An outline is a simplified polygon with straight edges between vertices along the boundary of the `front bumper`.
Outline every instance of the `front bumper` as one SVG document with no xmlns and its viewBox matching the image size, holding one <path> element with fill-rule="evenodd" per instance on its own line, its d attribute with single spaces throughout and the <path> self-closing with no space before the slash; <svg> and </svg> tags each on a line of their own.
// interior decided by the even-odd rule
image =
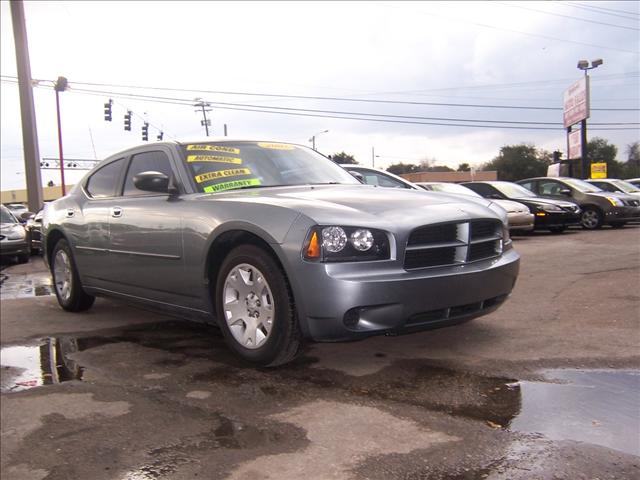
<svg viewBox="0 0 640 480">
<path fill-rule="evenodd" d="M 493 311 L 507 298 L 515 283 L 519 268 L 519 255 L 511 249 L 500 257 L 469 264 L 450 267 L 430 268 L 412 271 L 400 270 L 367 270 L 354 271 L 335 264 L 307 264 L 303 274 L 292 285 L 299 310 L 301 326 L 307 337 L 315 341 L 336 341 L 351 340 L 378 334 L 392 334 L 440 327 L 462 322 Z"/>
<path fill-rule="evenodd" d="M 30 252 L 26 239 L 14 240 L 3 239 L 0 243 L 0 256 L 13 256 L 18 255 L 29 254 Z"/>
<path fill-rule="evenodd" d="M 621 207 L 613 207 L 605 212 L 605 223 L 617 222 L 621 222 L 640 221 L 640 207 L 626 206 Z"/>
<path fill-rule="evenodd" d="M 530 213 L 518 212 L 509 212 L 508 215 L 508 220 L 509 230 L 530 231 L 534 229 L 534 215 Z"/>
<path fill-rule="evenodd" d="M 581 215 L 579 213 L 559 212 L 543 212 L 544 216 L 539 213 L 535 214 L 535 229 L 546 229 L 560 227 L 565 227 L 580 224 Z"/>
</svg>

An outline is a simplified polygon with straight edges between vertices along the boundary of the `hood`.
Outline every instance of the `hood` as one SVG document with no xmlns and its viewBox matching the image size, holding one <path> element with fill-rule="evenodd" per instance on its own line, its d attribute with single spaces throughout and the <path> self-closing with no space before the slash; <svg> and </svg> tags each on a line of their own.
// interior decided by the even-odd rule
<svg viewBox="0 0 640 480">
<path fill-rule="evenodd" d="M 214 194 L 199 194 L 198 199 L 204 201 L 221 201 L 265 204 L 294 210 L 310 218 L 317 224 L 338 224 L 391 229 L 394 225 L 413 226 L 455 220 L 462 221 L 474 218 L 501 218 L 489 208 L 492 203 L 483 199 L 463 198 L 459 196 L 419 190 L 386 188 L 363 185 L 310 185 L 247 189 Z"/>
</svg>

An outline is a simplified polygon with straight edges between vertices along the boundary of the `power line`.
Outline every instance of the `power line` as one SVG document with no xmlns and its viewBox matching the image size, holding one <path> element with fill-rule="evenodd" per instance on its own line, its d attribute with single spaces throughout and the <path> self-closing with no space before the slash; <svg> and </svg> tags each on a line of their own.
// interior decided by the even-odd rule
<svg viewBox="0 0 640 480">
<path fill-rule="evenodd" d="M 632 27 L 614 24 L 592 20 L 585 19 L 569 15 L 565 15 L 532 8 L 519 5 L 509 4 L 505 2 L 494 2 L 511 8 L 517 8 L 549 15 L 590 23 L 602 25 L 629 30 L 640 31 L 640 29 Z"/>
<path fill-rule="evenodd" d="M 546 110 L 553 111 L 562 111 L 562 107 L 525 106 L 517 105 L 468 104 L 460 103 L 424 102 L 380 99 L 367 99 L 343 97 L 310 96 L 302 95 L 276 94 L 252 92 L 219 91 L 211 90 L 195 90 L 189 89 L 135 86 L 108 84 L 103 84 L 87 82 L 72 82 L 73 85 L 102 86 L 116 88 L 129 88 L 186 92 L 193 92 L 226 95 L 252 96 L 274 98 L 286 98 L 312 100 L 335 101 L 388 104 L 411 105 L 438 106 L 476 108 L 511 109 Z M 608 111 L 639 111 L 640 109 L 634 108 L 595 108 L 591 110 Z M 148 96 L 148 98 L 161 98 L 165 99 L 168 97 L 158 97 Z M 172 99 L 170 100 L 191 101 L 182 99 Z M 108 95 L 114 92 L 100 92 Z M 132 95 L 123 93 L 121 95 Z"/>
<path fill-rule="evenodd" d="M 562 129 L 562 127 L 547 127 L 496 125 L 461 124 L 453 123 L 430 122 L 407 120 L 397 120 L 382 118 L 364 118 L 356 116 L 357 112 L 336 115 L 316 113 L 302 113 L 309 110 L 303 110 L 294 112 L 288 111 L 265 110 L 265 108 L 279 108 L 277 107 L 248 107 L 244 108 L 213 102 L 209 102 L 219 109 L 283 115 L 309 117 L 339 119 L 404 124 L 429 125 L 480 128 L 495 128 L 508 129 L 531 130 L 550 130 L 557 131 Z M 174 99 L 163 99 L 159 102 L 180 105 L 191 105 L 188 100 Z M 104 95 L 104 92 L 86 91 L 76 89 L 72 90 L 81 94 L 98 95 Z M 637 130 L 638 128 L 617 127 L 615 128 L 597 128 L 591 130 Z M 141 100 L 152 101 L 159 101 L 147 96 L 143 96 Z M 110 92 L 111 97 L 116 97 L 121 94 Z"/>
<path fill-rule="evenodd" d="M 603 8 L 605 7 L 600 7 L 578 3 L 562 3 L 565 5 L 573 8 L 585 10 L 593 13 L 597 13 L 605 15 L 608 15 L 624 19 L 637 21 L 637 18 L 617 13 L 614 13 L 618 10 L 608 9 Z M 635 13 L 627 12 L 627 14 L 636 15 Z M 606 11 L 608 10 L 613 10 L 613 13 Z"/>
</svg>

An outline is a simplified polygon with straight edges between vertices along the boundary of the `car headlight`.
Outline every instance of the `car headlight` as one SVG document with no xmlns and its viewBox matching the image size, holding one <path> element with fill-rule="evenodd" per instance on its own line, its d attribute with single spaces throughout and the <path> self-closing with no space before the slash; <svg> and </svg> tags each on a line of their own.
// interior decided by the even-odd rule
<svg viewBox="0 0 640 480">
<path fill-rule="evenodd" d="M 613 205 L 611 206 L 624 206 L 624 204 L 622 200 L 616 197 L 608 196 L 604 197 Z"/>
<path fill-rule="evenodd" d="M 564 211 L 559 207 L 555 205 L 547 204 L 549 205 L 542 205 L 540 209 L 546 212 L 560 212 Z"/>
<path fill-rule="evenodd" d="M 19 240 L 24 239 L 26 235 L 25 232 L 24 228 L 20 226 L 9 228 L 6 234 L 8 240 Z"/>
<path fill-rule="evenodd" d="M 307 236 L 303 250 L 303 256 L 306 260 L 328 262 L 340 262 L 381 260 L 390 258 L 390 248 L 387 234 L 381 230 L 357 227 L 335 226 L 317 226 L 312 228 Z"/>
</svg>

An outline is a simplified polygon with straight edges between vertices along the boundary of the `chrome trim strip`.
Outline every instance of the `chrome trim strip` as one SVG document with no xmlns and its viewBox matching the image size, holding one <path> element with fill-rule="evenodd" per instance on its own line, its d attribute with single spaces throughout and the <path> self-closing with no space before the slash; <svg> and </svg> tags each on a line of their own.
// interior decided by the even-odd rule
<svg viewBox="0 0 640 480">
<path fill-rule="evenodd" d="M 81 246 L 76 246 L 76 249 L 82 250 L 93 251 L 101 252 L 106 253 L 123 254 L 140 256 L 147 257 L 159 258 L 170 259 L 174 260 L 181 259 L 181 255 L 155 254 L 156 253 L 137 252 L 120 250 L 116 250 L 100 248 Z"/>
</svg>

